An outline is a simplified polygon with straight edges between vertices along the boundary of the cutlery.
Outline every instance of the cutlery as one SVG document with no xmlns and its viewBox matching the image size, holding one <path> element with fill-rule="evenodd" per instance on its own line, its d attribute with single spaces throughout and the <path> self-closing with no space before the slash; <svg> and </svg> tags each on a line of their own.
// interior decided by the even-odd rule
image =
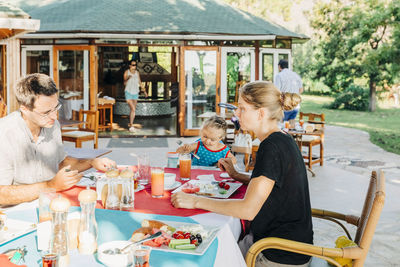
<svg viewBox="0 0 400 267">
<path fill-rule="evenodd" d="M 200 157 L 192 152 L 189 153 L 195 157 L 195 158 L 199 160 L 200 158 Z M 180 140 L 178 140 L 175 142 L 179 145 L 182 145 L 184 143 Z"/>
<path fill-rule="evenodd" d="M 129 244 L 123 248 L 121 249 L 117 248 L 104 250 L 103 253 L 106 254 L 110 255 L 121 254 L 125 253 L 124 251 L 131 246 L 136 244 L 140 244 L 146 241 L 154 239 L 160 236 L 163 233 L 160 231 L 150 236 L 143 239 Z"/>
</svg>

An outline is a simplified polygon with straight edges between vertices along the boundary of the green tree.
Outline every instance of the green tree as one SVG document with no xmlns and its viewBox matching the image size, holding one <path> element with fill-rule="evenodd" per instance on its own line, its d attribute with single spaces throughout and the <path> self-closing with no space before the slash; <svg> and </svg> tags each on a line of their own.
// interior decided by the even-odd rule
<svg viewBox="0 0 400 267">
<path fill-rule="evenodd" d="M 318 59 L 311 68 L 314 78 L 320 79 L 334 91 L 339 92 L 349 87 L 350 83 L 369 87 L 369 111 L 376 111 L 376 92 L 377 86 L 381 86 L 385 83 L 391 83 L 399 70 L 400 58 L 400 45 L 399 40 L 400 32 L 400 2 L 388 0 L 351 0 L 345 1 L 333 0 L 328 3 L 320 1 L 314 7 L 311 25 L 316 31 L 317 41 L 314 57 Z"/>
</svg>

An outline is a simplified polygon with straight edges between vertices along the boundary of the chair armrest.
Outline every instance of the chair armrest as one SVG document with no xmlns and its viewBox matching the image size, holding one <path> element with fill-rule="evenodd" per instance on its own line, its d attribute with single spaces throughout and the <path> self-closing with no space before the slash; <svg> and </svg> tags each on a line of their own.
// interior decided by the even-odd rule
<svg viewBox="0 0 400 267">
<path fill-rule="evenodd" d="M 247 266 L 254 266 L 257 255 L 264 250 L 269 249 L 279 249 L 296 253 L 317 257 L 321 258 L 327 261 L 335 266 L 341 267 L 342 266 L 331 257 L 338 257 L 342 258 L 344 255 L 344 250 L 341 248 L 333 248 L 321 247 L 301 242 L 285 239 L 273 237 L 269 237 L 260 240 L 253 244 L 248 251 L 246 257 L 246 262 Z"/>
<path fill-rule="evenodd" d="M 341 220 L 353 225 L 358 226 L 359 221 L 360 217 L 352 215 L 347 215 L 335 212 L 319 209 L 312 209 L 312 216 L 318 218 L 328 220 L 333 222 L 339 225 L 344 231 L 349 239 L 352 240 L 352 238 L 349 232 L 345 226 L 339 221 L 337 220 Z"/>
<path fill-rule="evenodd" d="M 312 209 L 312 216 L 314 217 L 318 217 L 324 219 L 328 218 L 328 217 L 341 220 L 353 225 L 358 226 L 359 222 L 359 216 L 351 215 L 347 215 L 340 213 L 335 212 L 321 209 Z"/>
</svg>

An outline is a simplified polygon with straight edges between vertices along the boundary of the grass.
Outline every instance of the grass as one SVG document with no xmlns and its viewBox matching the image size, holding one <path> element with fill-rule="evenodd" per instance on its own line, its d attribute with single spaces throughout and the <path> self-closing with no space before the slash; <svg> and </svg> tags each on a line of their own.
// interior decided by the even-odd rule
<svg viewBox="0 0 400 267">
<path fill-rule="evenodd" d="M 358 129 L 366 131 L 370 134 L 370 141 L 387 151 L 400 154 L 400 108 L 395 108 L 387 103 L 379 102 L 379 108 L 374 112 L 366 112 L 342 110 L 335 110 L 324 108 L 324 105 L 328 104 L 334 100 L 330 97 L 306 95 L 302 95 L 301 111 L 304 112 L 325 113 L 325 118 L 328 125 L 333 125 Z"/>
</svg>

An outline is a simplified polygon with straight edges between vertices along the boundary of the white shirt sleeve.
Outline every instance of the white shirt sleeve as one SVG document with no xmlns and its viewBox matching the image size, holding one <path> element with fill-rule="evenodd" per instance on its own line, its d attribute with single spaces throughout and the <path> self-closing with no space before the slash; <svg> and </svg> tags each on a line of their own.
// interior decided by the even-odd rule
<svg viewBox="0 0 400 267">
<path fill-rule="evenodd" d="M 275 78 L 274 83 L 276 87 L 280 90 L 281 90 L 281 85 L 282 87 L 281 80 L 281 79 L 279 75 L 276 75 Z"/>
</svg>

